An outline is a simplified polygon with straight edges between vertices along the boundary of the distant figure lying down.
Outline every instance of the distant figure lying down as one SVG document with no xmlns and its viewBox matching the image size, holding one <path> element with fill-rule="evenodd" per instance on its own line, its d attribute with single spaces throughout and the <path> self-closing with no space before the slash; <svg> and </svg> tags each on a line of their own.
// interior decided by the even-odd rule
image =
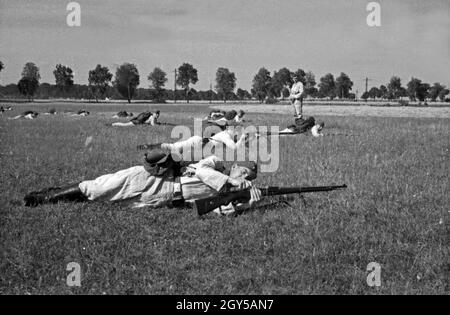
<svg viewBox="0 0 450 315">
<path fill-rule="evenodd" d="M 73 116 L 78 116 L 85 117 L 91 114 L 89 113 L 91 112 L 89 112 L 85 110 L 80 110 L 75 114 L 70 115 Z"/>
<path fill-rule="evenodd" d="M 149 144 L 139 145 L 137 148 L 140 150 L 144 150 L 161 149 L 168 152 L 174 152 L 181 154 L 185 151 L 195 149 L 202 149 L 206 144 L 211 143 L 213 147 L 222 146 L 223 148 L 227 148 L 231 150 L 237 150 L 242 147 L 246 145 L 249 140 L 249 135 L 244 133 L 239 136 L 237 132 L 232 128 L 227 128 L 224 130 L 214 134 L 210 137 L 206 138 L 202 138 L 201 136 L 193 136 L 185 140 L 181 140 L 177 142 L 173 143 L 163 143 Z"/>
<path fill-rule="evenodd" d="M 216 120 L 214 119 L 219 119 L 224 117 L 226 113 L 226 111 L 220 110 L 212 110 L 209 115 L 209 116 L 206 117 L 205 120 L 211 119 Z"/>
<path fill-rule="evenodd" d="M 243 118 L 245 114 L 244 110 L 239 110 L 239 113 L 234 110 L 232 110 L 227 112 L 223 111 L 213 110 L 207 118 L 205 119 L 211 122 L 217 122 L 221 121 L 230 122 L 240 123 L 244 122 Z"/>
<path fill-rule="evenodd" d="M 280 131 L 277 135 L 283 136 L 284 135 L 296 135 L 304 133 L 311 131 L 311 134 L 315 137 L 320 137 L 324 135 L 321 132 L 326 124 L 322 122 L 320 123 L 316 123 L 314 117 L 309 117 L 308 119 L 296 118 L 294 125 L 290 125 L 285 129 Z M 260 137 L 262 135 L 258 133 L 255 136 Z"/>
<path fill-rule="evenodd" d="M 51 109 L 47 112 L 42 115 L 56 115 L 57 113 L 56 109 L 54 108 Z"/>
<path fill-rule="evenodd" d="M 114 114 L 113 118 L 122 118 L 133 117 L 133 113 L 129 113 L 126 111 L 119 111 L 115 116 Z"/>
<path fill-rule="evenodd" d="M 157 120 L 158 119 L 160 115 L 160 111 L 158 109 L 154 114 L 149 111 L 139 114 L 138 116 L 134 118 L 130 121 L 126 123 L 118 122 L 112 124 L 112 126 L 119 127 L 132 127 L 138 125 L 150 124 L 150 125 L 154 126 L 159 124 Z"/>
<path fill-rule="evenodd" d="M 321 132 L 325 125 L 323 122 L 322 122 L 318 124 L 316 123 L 314 117 L 310 117 L 306 119 L 300 118 L 296 118 L 295 123 L 294 125 L 291 125 L 286 128 L 278 133 L 281 135 L 288 135 L 299 134 L 304 133 L 310 130 L 312 134 L 315 137 L 319 137 L 324 135 Z"/>
<path fill-rule="evenodd" d="M 6 111 L 10 111 L 12 110 L 11 106 L 3 107 L 2 105 L 0 108 L 0 115 L 4 115 L 2 114 Z"/>
<path fill-rule="evenodd" d="M 324 123 L 320 123 L 322 124 L 317 124 L 312 127 L 311 130 L 311 134 L 315 137 L 320 137 L 324 135 L 321 132 L 324 126 Z M 296 129 L 296 128 L 291 126 L 287 128 L 281 131 L 280 131 L 279 135 L 293 135 L 300 134 Z"/>
<path fill-rule="evenodd" d="M 34 119 L 38 117 L 39 113 L 34 111 L 26 111 L 20 115 L 14 117 L 9 119 L 15 120 L 23 118 L 26 119 Z"/>
</svg>

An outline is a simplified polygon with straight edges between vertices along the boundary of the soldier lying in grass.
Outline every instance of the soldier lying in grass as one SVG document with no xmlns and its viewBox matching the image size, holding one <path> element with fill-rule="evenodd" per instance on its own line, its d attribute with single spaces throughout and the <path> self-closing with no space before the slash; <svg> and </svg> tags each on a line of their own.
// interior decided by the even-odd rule
<svg viewBox="0 0 450 315">
<path fill-rule="evenodd" d="M 209 137 L 193 136 L 185 140 L 183 140 L 173 143 L 160 143 L 139 145 L 137 148 L 141 150 L 163 149 L 169 152 L 174 152 L 180 154 L 187 150 L 203 149 L 206 144 L 211 143 L 214 147 L 219 146 L 223 146 L 226 148 L 234 151 L 244 147 L 249 139 L 248 134 L 242 134 L 239 138 L 236 129 L 224 122 L 222 125 L 216 125 L 221 131 L 217 133 L 213 134 Z"/>
<path fill-rule="evenodd" d="M 158 109 L 154 114 L 149 111 L 144 112 L 140 114 L 136 117 L 134 118 L 130 121 L 126 123 L 118 122 L 112 124 L 112 126 L 119 127 L 132 127 L 137 125 L 141 125 L 148 124 L 152 126 L 159 125 L 158 121 L 157 121 L 160 115 L 160 111 Z"/>
<path fill-rule="evenodd" d="M 117 114 L 112 117 L 113 118 L 124 118 L 133 117 L 133 113 L 129 113 L 126 111 L 119 111 Z"/>
<path fill-rule="evenodd" d="M 161 150 L 154 150 L 146 154 L 144 165 L 132 167 L 115 173 L 101 176 L 93 180 L 89 180 L 65 187 L 51 188 L 28 194 L 24 199 L 26 206 L 33 207 L 46 203 L 94 201 L 122 202 L 134 208 L 147 207 L 153 208 L 166 207 L 181 207 L 196 200 L 217 195 L 232 188 L 242 189 L 251 188 L 251 200 L 247 203 L 230 205 L 216 209 L 215 213 L 226 214 L 247 209 L 261 199 L 261 191 L 254 187 L 251 181 L 257 177 L 257 167 L 255 163 L 234 164 L 228 173 L 224 167 L 223 162 L 215 156 L 211 156 L 194 164 L 189 164 L 181 169 L 179 164 L 174 161 L 170 155 Z"/>
<path fill-rule="evenodd" d="M 204 119 L 213 122 L 222 122 L 220 121 L 231 123 L 231 122 L 238 123 L 238 124 L 244 122 L 243 118 L 245 114 L 246 113 L 242 110 L 237 111 L 233 110 L 227 112 L 218 110 L 214 110 Z"/>
<path fill-rule="evenodd" d="M 302 118 L 296 118 L 295 120 L 295 124 L 289 126 L 285 129 L 280 131 L 279 135 L 286 135 L 299 134 L 304 133 L 311 130 L 311 134 L 315 137 L 320 137 L 324 135 L 321 132 L 323 129 L 325 125 L 322 121 L 322 123 L 316 123 L 315 119 L 312 117 L 310 117 L 306 119 Z"/>
<path fill-rule="evenodd" d="M 0 107 L 0 115 L 3 116 L 3 113 L 6 111 L 11 111 L 12 109 L 12 107 L 10 106 L 5 107 L 1 106 Z"/>
<path fill-rule="evenodd" d="M 19 115 L 12 118 L 9 118 L 15 120 L 23 118 L 26 119 L 36 119 L 38 117 L 39 113 L 35 111 L 26 111 Z"/>
<path fill-rule="evenodd" d="M 91 114 L 90 113 L 90 112 L 83 109 L 81 111 L 80 109 L 77 113 L 73 114 L 71 115 L 73 116 L 86 117 Z"/>
</svg>

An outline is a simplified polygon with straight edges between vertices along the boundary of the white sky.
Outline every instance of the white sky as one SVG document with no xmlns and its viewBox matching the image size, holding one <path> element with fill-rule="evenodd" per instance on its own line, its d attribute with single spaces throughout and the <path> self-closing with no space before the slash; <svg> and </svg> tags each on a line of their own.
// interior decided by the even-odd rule
<svg viewBox="0 0 450 315">
<path fill-rule="evenodd" d="M 17 83 L 24 64 L 30 60 L 40 66 L 42 82 L 54 83 L 53 71 L 57 63 L 68 65 L 75 71 L 75 83 L 87 83 L 88 71 L 100 63 L 109 67 L 114 74 L 116 65 L 126 62 L 136 63 L 141 76 L 141 87 L 148 87 L 147 75 L 157 65 L 168 73 L 185 62 L 191 63 L 199 70 L 199 81 L 194 89 L 208 89 L 210 82 L 214 84 L 215 72 L 218 67 L 226 67 L 236 73 L 238 87 L 250 89 L 253 77 L 260 67 L 264 66 L 272 72 L 284 67 L 314 71 L 317 80 L 329 71 L 336 76 L 341 72 L 347 73 L 355 83 L 354 91 L 358 89 L 360 95 L 364 88 L 364 77 L 373 78 L 369 85 L 385 84 L 393 74 L 400 75 L 404 86 L 412 75 L 430 83 L 440 82 L 450 87 L 450 0 L 381 0 L 381 28 L 369 28 L 366 23 L 368 0 L 223 0 L 77 0 L 81 7 L 81 27 L 69 28 L 66 23 L 66 5 L 71 1 L 61 0 L 0 0 L 0 60 L 7 66 L 0 74 L 0 84 Z M 172 89 L 174 76 L 170 73 L 167 87 Z"/>
</svg>

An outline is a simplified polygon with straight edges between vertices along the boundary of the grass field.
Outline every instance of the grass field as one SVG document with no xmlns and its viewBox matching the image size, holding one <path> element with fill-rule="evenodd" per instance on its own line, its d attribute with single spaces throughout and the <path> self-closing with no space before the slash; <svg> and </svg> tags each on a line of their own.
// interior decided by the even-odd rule
<svg viewBox="0 0 450 315">
<path fill-rule="evenodd" d="M 295 199 L 291 207 L 278 205 L 254 211 L 235 218 L 209 215 L 201 219 L 190 209 L 131 210 L 119 204 L 58 204 L 29 209 L 21 205 L 22 196 L 31 190 L 64 183 L 74 183 L 142 163 L 141 154 L 135 149 L 137 144 L 169 140 L 171 126 L 114 129 L 105 125 L 120 108 L 116 105 L 86 106 L 92 115 L 85 118 L 43 116 L 33 121 L 12 121 L 0 117 L 1 154 L 0 217 L 1 231 L 0 294 L 299 294 L 449 294 L 449 214 L 450 122 L 448 118 L 400 118 L 317 116 L 326 122 L 326 133 L 348 136 L 327 136 L 317 139 L 307 135 L 280 139 L 281 165 L 277 173 L 259 174 L 258 185 L 323 185 L 347 183 L 346 191 L 305 195 L 306 205 Z M 200 117 L 209 111 L 207 105 L 152 106 L 162 110 L 161 121 L 192 126 L 192 117 Z M 283 127 L 291 123 L 292 115 L 255 113 L 247 116 L 256 125 L 279 125 Z M 80 263 L 82 271 L 81 288 L 69 288 L 66 284 L 68 262 Z M 9 117 L 32 108 L 41 111 L 53 107 L 63 110 L 78 110 L 81 104 L 17 105 Z M 381 264 L 381 288 L 368 287 L 366 267 L 371 261 Z M 136 113 L 146 108 L 140 105 L 123 105 L 122 108 Z M 92 145 L 85 147 L 86 137 L 93 137 Z"/>
</svg>

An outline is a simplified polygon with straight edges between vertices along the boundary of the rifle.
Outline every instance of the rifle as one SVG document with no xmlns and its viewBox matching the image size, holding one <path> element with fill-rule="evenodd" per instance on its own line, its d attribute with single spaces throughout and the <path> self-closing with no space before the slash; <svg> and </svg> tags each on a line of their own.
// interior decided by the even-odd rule
<svg viewBox="0 0 450 315">
<path fill-rule="evenodd" d="M 197 200 L 194 201 L 194 206 L 200 216 L 208 213 L 221 206 L 226 205 L 232 202 L 247 202 L 251 197 L 249 188 L 244 190 L 232 191 L 219 194 L 215 196 Z M 271 196 L 293 194 L 297 194 L 316 192 L 327 192 L 335 190 L 348 188 L 346 184 L 338 186 L 329 186 L 307 187 L 274 187 L 258 188 L 261 190 L 262 196 Z"/>
</svg>

